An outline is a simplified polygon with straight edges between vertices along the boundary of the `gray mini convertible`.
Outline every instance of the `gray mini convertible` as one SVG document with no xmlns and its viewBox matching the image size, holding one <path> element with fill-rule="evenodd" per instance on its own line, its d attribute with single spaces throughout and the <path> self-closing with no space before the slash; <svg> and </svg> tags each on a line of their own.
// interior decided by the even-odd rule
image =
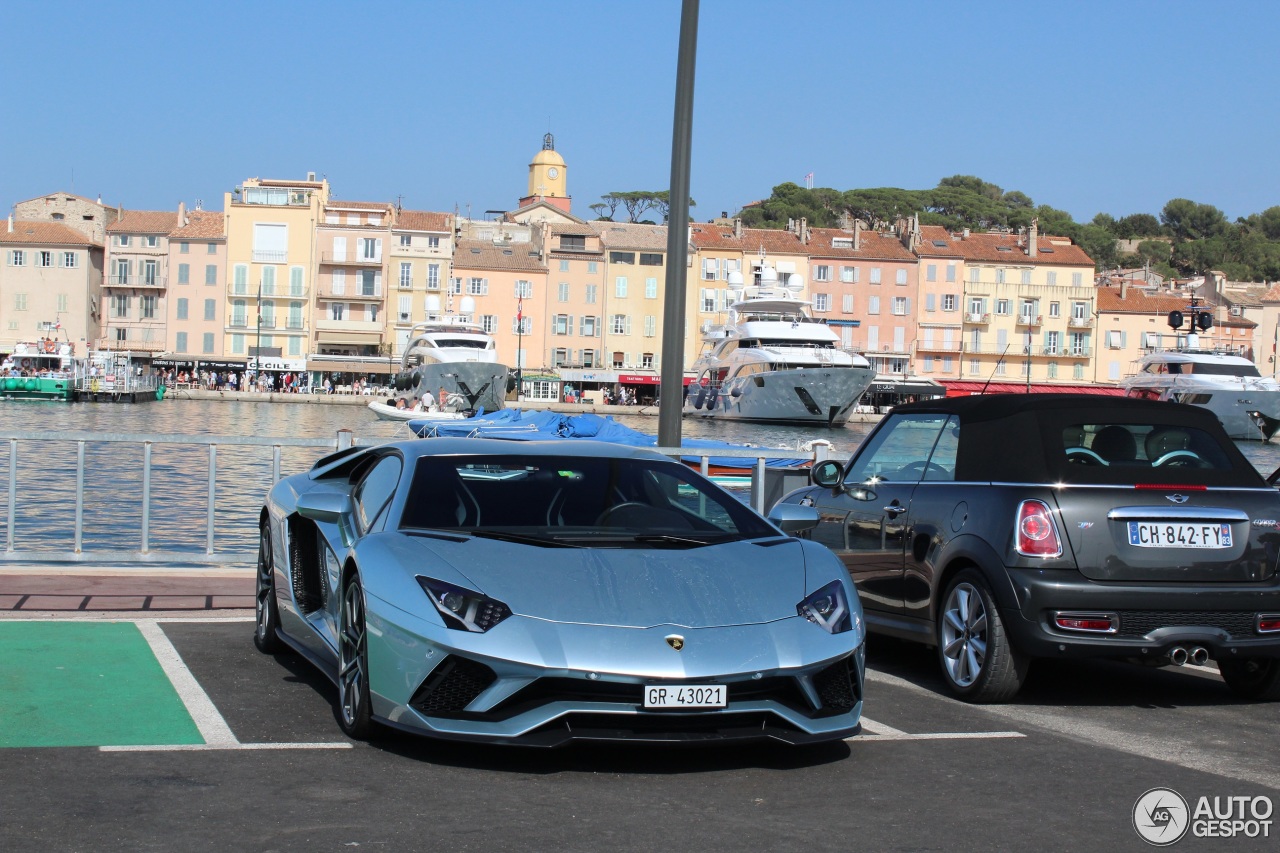
<svg viewBox="0 0 1280 853">
<path fill-rule="evenodd" d="M 546 746 L 582 739 L 681 742 L 765 739 L 804 744 L 856 735 L 862 706 L 864 629 L 861 607 L 846 569 L 827 548 L 789 535 L 817 523 L 812 508 L 781 506 L 767 520 L 691 469 L 651 451 L 587 442 L 530 442 L 438 438 L 340 451 L 272 487 L 262 513 L 255 644 L 268 654 L 291 646 L 337 683 L 339 724 L 350 737 L 366 737 L 378 724 L 438 738 Z"/>
<path fill-rule="evenodd" d="M 1211 411 L 1184 404 L 1084 395 L 1031 394 L 956 398 L 898 406 L 881 422 L 846 465 L 824 461 L 812 471 L 814 486 L 789 493 L 782 503 L 816 508 L 821 520 L 807 535 L 831 548 L 848 567 L 863 600 L 870 631 L 936 646 L 946 686 L 961 698 L 987 703 L 1015 696 L 1033 658 L 1096 658 L 1130 659 L 1147 665 L 1215 664 L 1229 687 L 1244 699 L 1280 700 L 1280 496 L 1240 453 Z"/>
</svg>

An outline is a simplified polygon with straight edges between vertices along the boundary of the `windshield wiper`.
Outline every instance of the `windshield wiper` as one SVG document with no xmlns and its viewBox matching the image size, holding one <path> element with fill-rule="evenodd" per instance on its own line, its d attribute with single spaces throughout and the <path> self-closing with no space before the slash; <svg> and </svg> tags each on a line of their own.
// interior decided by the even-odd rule
<svg viewBox="0 0 1280 853">
<path fill-rule="evenodd" d="M 703 538 L 694 538 L 669 534 L 637 534 L 632 537 L 633 541 L 644 543 L 661 543 L 682 544 L 699 547 L 731 541 L 738 538 L 736 534 L 728 533 L 708 534 Z"/>
<path fill-rule="evenodd" d="M 501 541 L 545 547 L 578 548 L 582 546 L 563 541 L 557 538 L 483 529 L 474 529 L 466 532 L 475 537 L 492 539 Z"/>
</svg>

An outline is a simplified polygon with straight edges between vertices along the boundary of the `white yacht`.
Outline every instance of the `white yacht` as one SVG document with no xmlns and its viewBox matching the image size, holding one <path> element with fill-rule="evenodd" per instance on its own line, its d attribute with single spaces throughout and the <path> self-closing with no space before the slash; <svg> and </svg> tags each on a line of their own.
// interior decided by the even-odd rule
<svg viewBox="0 0 1280 853">
<path fill-rule="evenodd" d="M 412 400 L 429 391 L 442 410 L 472 413 L 482 409 L 487 412 L 501 409 L 512 381 L 508 367 L 498 362 L 495 340 L 482 326 L 470 319 L 474 311 L 474 300 L 463 296 L 460 315 L 446 315 L 439 319 L 417 324 L 412 327 L 402 358 L 401 368 L 393 383 L 396 391 Z M 438 297 L 428 297 L 428 312 L 439 311 Z"/>
<path fill-rule="evenodd" d="M 1127 396 L 1173 401 L 1201 406 L 1214 412 L 1232 438 L 1268 441 L 1280 428 L 1280 382 L 1270 377 L 1263 377 L 1254 363 L 1241 355 L 1193 349 L 1152 352 L 1141 358 L 1136 374 L 1127 378 L 1123 384 Z"/>
<path fill-rule="evenodd" d="M 754 266 L 752 287 L 745 287 L 741 273 L 730 273 L 729 284 L 732 301 L 726 324 L 703 327 L 704 352 L 693 365 L 697 379 L 689 388 L 683 411 L 688 416 L 770 422 L 815 423 L 832 426 L 845 424 L 875 375 L 870 363 L 861 356 L 842 350 L 837 332 L 809 315 L 808 302 L 797 297 L 804 284 L 798 275 L 791 275 L 781 284 L 774 268 L 762 261 Z"/>
</svg>

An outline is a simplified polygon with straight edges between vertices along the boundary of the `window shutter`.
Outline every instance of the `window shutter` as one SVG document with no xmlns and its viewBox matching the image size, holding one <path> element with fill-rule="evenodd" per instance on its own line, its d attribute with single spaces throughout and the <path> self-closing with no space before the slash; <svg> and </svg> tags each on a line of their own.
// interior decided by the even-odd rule
<svg viewBox="0 0 1280 853">
<path fill-rule="evenodd" d="M 1120 346 L 1123 350 L 1127 345 L 1127 331 L 1122 330 L 1120 333 Z"/>
<path fill-rule="evenodd" d="M 375 240 L 375 260 L 380 260 L 382 256 L 382 250 L 383 240 L 379 238 Z"/>
<path fill-rule="evenodd" d="M 629 315 L 624 318 L 624 327 L 626 336 L 631 334 L 631 319 Z"/>
</svg>

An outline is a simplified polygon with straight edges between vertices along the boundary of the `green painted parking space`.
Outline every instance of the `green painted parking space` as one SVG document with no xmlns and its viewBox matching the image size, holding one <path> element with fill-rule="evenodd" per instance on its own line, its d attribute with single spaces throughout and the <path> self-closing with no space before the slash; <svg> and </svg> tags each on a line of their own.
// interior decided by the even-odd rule
<svg viewBox="0 0 1280 853">
<path fill-rule="evenodd" d="M 0 622 L 0 747 L 52 747 L 157 744 L 199 744 L 205 742 L 139 629 L 134 623 L 36 622 Z"/>
</svg>

